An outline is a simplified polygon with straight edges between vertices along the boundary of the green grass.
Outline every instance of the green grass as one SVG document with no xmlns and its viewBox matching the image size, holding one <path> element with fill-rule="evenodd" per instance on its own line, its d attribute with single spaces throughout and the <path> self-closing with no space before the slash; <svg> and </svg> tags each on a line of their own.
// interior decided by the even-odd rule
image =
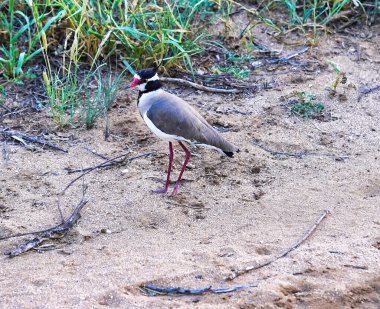
<svg viewBox="0 0 380 309">
<path fill-rule="evenodd" d="M 5 89 L 1 84 L 0 87 L 0 106 L 4 104 L 5 100 L 6 93 Z"/>
<path fill-rule="evenodd" d="M 366 10 L 363 4 L 364 1 L 356 0 L 305 0 L 301 1 L 291 0 L 270 0 L 261 12 L 264 16 L 274 10 L 280 11 L 288 15 L 288 19 L 281 22 L 283 30 L 287 31 L 297 29 L 306 34 L 312 32 L 312 39 L 310 40 L 310 44 L 315 45 L 317 44 L 317 36 L 321 31 L 326 31 L 328 26 L 338 19 L 340 19 L 340 14 L 342 13 L 343 20 L 348 20 L 344 18 L 344 14 L 348 13 L 357 17 L 364 16 L 367 20 L 369 10 Z M 375 9 L 379 6 L 376 4 Z M 378 0 L 374 0 L 377 3 Z"/>
<path fill-rule="evenodd" d="M 44 61 L 43 76 L 36 76 L 43 81 L 48 99 L 47 100 L 54 121 L 60 128 L 69 124 L 74 126 L 82 122 L 90 129 L 96 118 L 102 115 L 106 117 L 103 108 L 99 105 L 101 96 L 98 90 L 84 91 L 88 82 L 95 77 L 98 63 L 123 63 L 131 72 L 160 62 L 165 70 L 173 67 L 193 72 L 193 56 L 204 51 L 204 43 L 211 38 L 206 29 L 221 18 L 227 23 L 233 7 L 233 1 L 229 0 L 138 0 L 134 1 L 116 0 L 85 0 L 81 1 L 63 0 L 36 1 L 31 0 L 10 0 L 0 5 L 0 75 L 9 80 L 20 82 L 31 74 L 31 68 L 34 63 Z M 111 91 L 103 99 L 110 103 L 115 91 L 106 81 L 98 77 L 98 88 L 104 91 Z M 52 66 L 53 61 L 60 63 L 60 67 Z M 236 70 L 235 75 L 243 75 Z"/>
<path fill-rule="evenodd" d="M 36 63 L 42 67 L 43 75 L 35 77 L 44 82 L 48 104 L 54 121 L 59 127 L 83 125 L 90 129 L 97 117 L 108 117 L 106 112 L 115 95 L 117 87 L 110 84 L 110 80 L 114 81 L 118 80 L 118 75 L 108 73 L 99 77 L 98 63 L 106 63 L 114 66 L 122 64 L 132 73 L 138 69 L 160 63 L 165 71 L 174 68 L 194 73 L 194 56 L 201 53 L 210 46 L 217 47 L 223 55 L 223 61 L 217 65 L 209 64 L 207 69 L 217 73 L 231 74 L 236 78 L 247 79 L 249 72 L 245 65 L 252 59 L 255 46 L 251 41 L 252 31 L 258 24 L 264 24 L 276 31 L 295 29 L 305 30 L 311 27 L 313 34 L 317 36 L 317 29 L 328 26 L 338 14 L 345 10 L 364 11 L 360 0 L 305 0 L 301 2 L 293 0 L 281 0 L 263 1 L 265 9 L 259 11 L 245 2 L 232 0 L 103 0 L 84 0 L 80 1 L 68 0 L 8 0 L 0 4 L 0 77 L 20 83 L 26 78 L 35 76 L 32 69 Z M 231 16 L 237 11 L 245 11 L 249 16 L 249 23 L 240 30 L 239 51 L 231 51 L 226 40 L 235 25 Z M 288 13 L 287 21 L 271 18 L 272 10 L 281 10 Z M 208 30 L 216 23 L 224 23 L 224 32 L 212 36 Z M 372 17 L 376 15 L 379 0 L 375 0 L 375 7 L 371 6 Z M 88 85 L 95 80 L 98 88 L 89 90 Z M 98 89 L 108 94 L 101 94 Z"/>
<path fill-rule="evenodd" d="M 112 72 L 110 68 L 103 65 L 87 72 L 81 75 L 75 68 L 65 76 L 57 73 L 48 78 L 46 72 L 44 73 L 45 86 L 48 97 L 50 109 L 54 122 L 59 128 L 63 128 L 69 125 L 73 126 L 84 125 L 88 130 L 92 128 L 97 118 L 102 117 L 105 121 L 105 131 L 107 135 L 109 125 L 108 112 L 111 105 L 115 100 L 117 95 L 124 72 L 120 73 Z"/>
<path fill-rule="evenodd" d="M 324 104 L 316 99 L 316 96 L 302 91 L 296 91 L 295 94 L 295 100 L 292 100 L 289 104 L 291 113 L 304 118 L 315 118 L 321 116 L 325 108 Z"/>
<path fill-rule="evenodd" d="M 53 23 L 62 17 L 62 13 L 47 19 L 47 14 L 39 14 L 31 18 L 30 15 L 30 8 L 26 4 L 23 6 L 24 12 L 16 8 L 14 0 L 9 0 L 7 9 L 0 10 L 0 40 L 3 36 L 2 44 L 0 46 L 0 71 L 6 79 L 20 82 L 23 76 L 30 77 L 35 77 L 29 70 L 25 71 L 25 65 L 42 53 L 43 47 L 38 44 L 41 37 L 49 28 Z M 40 31 L 32 31 L 36 23 L 43 24 Z"/>
<path fill-rule="evenodd" d="M 212 72 L 216 74 L 231 74 L 234 78 L 241 79 L 246 79 L 248 78 L 250 74 L 250 70 L 242 68 L 237 66 L 233 66 L 223 67 L 218 65 L 214 65 L 212 68 Z"/>
<path fill-rule="evenodd" d="M 318 25 L 328 25 L 334 18 L 338 14 L 344 10 L 359 8 L 364 12 L 365 10 L 360 0 L 337 0 L 333 1 L 329 0 L 306 0 L 302 1 L 290 0 L 275 0 L 268 3 L 267 7 L 276 6 L 285 9 L 288 15 L 290 24 L 294 26 L 303 25 L 310 23 Z"/>
<path fill-rule="evenodd" d="M 246 9 L 263 22 L 269 22 L 261 19 L 257 12 L 231 0 L 138 0 L 134 1 L 116 0 L 85 0 L 81 1 L 65 0 L 36 1 L 30 0 L 19 0 L 16 7 L 15 0 L 11 0 L 3 5 L 0 15 L 0 39 L 4 42 L 1 46 L 0 73 L 7 78 L 21 77 L 25 72 L 24 68 L 28 62 L 45 52 L 45 61 L 55 52 L 61 56 L 65 51 L 60 50 L 64 41 L 69 41 L 69 45 L 76 44 L 75 52 L 80 59 L 88 63 L 93 64 L 100 60 L 116 59 L 128 64 L 136 70 L 163 61 L 163 66 L 167 69 L 175 67 L 189 71 L 193 70 L 192 57 L 204 50 L 204 43 L 211 38 L 207 30 L 212 24 L 221 20 L 226 24 L 231 23 L 230 15 L 234 7 Z M 228 37 L 228 32 L 223 34 Z M 249 27 L 243 30 L 248 31 Z"/>
<path fill-rule="evenodd" d="M 65 76 L 59 72 L 53 73 L 49 76 L 44 71 L 44 83 L 45 87 L 51 114 L 53 118 L 53 122 L 60 128 L 64 127 L 68 124 L 73 124 L 73 121 L 81 101 L 81 97 L 83 94 L 84 84 L 79 82 L 78 73 L 75 71 Z"/>
<path fill-rule="evenodd" d="M 123 72 L 119 74 L 112 72 L 109 67 L 105 68 L 99 67 L 94 73 L 91 81 L 86 83 L 86 95 L 84 96 L 84 100 L 81 111 L 81 118 L 82 122 L 86 127 L 88 129 L 92 128 L 96 119 L 100 117 L 105 118 L 105 136 L 108 137 L 109 123 L 108 111 L 115 100 L 122 80 Z M 92 93 L 90 92 L 91 84 L 94 89 Z"/>
</svg>

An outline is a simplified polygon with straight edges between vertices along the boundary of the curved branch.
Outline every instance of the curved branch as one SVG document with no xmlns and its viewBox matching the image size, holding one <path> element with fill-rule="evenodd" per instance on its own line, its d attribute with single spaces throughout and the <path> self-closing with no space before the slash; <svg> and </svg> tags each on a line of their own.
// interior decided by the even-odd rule
<svg viewBox="0 0 380 309">
<path fill-rule="evenodd" d="M 235 89 L 237 88 L 231 89 L 224 89 L 209 87 L 205 86 L 189 81 L 183 79 L 177 78 L 160 77 L 160 81 L 178 84 L 187 86 L 192 87 L 198 90 L 209 92 L 217 93 L 232 94 L 242 93 L 245 90 L 241 89 Z"/>
</svg>

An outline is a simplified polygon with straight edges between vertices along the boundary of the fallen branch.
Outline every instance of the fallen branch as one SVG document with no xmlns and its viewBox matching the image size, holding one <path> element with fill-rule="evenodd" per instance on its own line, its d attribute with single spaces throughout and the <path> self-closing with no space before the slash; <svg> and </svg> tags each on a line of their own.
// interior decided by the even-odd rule
<svg viewBox="0 0 380 309">
<path fill-rule="evenodd" d="M 8 252 L 3 253 L 11 258 L 15 257 L 32 249 L 35 249 L 45 241 L 49 239 L 55 239 L 64 237 L 68 232 L 74 225 L 76 221 L 81 217 L 80 212 L 87 203 L 88 201 L 84 196 L 85 190 L 83 190 L 83 195 L 80 202 L 74 209 L 68 218 L 58 225 L 52 228 L 38 232 L 34 232 L 22 234 L 15 235 L 1 238 L 0 239 L 5 239 L 20 236 L 31 234 L 38 234 L 36 237 L 22 244 L 17 246 L 13 249 L 6 251 Z"/>
<path fill-rule="evenodd" d="M 272 57 L 259 60 L 251 63 L 251 68 L 256 69 L 260 67 L 279 63 L 285 63 L 289 62 L 292 58 L 294 58 L 299 55 L 308 51 L 310 49 L 309 48 L 305 46 L 285 56 L 279 57 Z"/>
<path fill-rule="evenodd" d="M 17 114 L 19 114 L 25 111 L 30 109 L 30 107 L 29 107 L 22 109 L 12 111 L 11 109 L 4 107 L 6 106 L 1 106 L 1 103 L 0 106 L 4 108 L 4 109 L 8 111 L 8 113 L 2 114 L 0 114 L 0 118 L 4 118 L 8 116 L 13 116 Z"/>
<path fill-rule="evenodd" d="M 20 142 L 25 145 L 26 145 L 25 141 L 26 141 L 42 145 L 42 146 L 46 146 L 53 149 L 67 153 L 68 153 L 68 151 L 56 145 L 51 143 L 40 137 L 36 136 L 9 129 L 10 128 L 5 128 L 0 131 L 3 134 L 4 138 L 13 139 L 14 139 Z"/>
<path fill-rule="evenodd" d="M 108 160 L 109 158 L 103 155 L 98 153 L 93 149 L 92 149 L 88 146 L 84 146 L 84 149 L 88 151 L 96 156 L 97 156 L 105 160 Z"/>
<path fill-rule="evenodd" d="M 225 280 L 232 280 L 239 276 L 240 276 L 249 272 L 253 270 L 256 270 L 263 267 L 268 265 L 285 256 L 292 251 L 297 248 L 305 241 L 310 237 L 322 221 L 330 212 L 329 210 L 324 210 L 321 214 L 317 221 L 305 232 L 301 238 L 296 241 L 293 245 L 279 254 L 269 259 L 268 260 L 253 266 L 249 266 L 243 269 L 239 270 L 233 270 L 231 274 L 227 277 L 226 276 Z"/>
<path fill-rule="evenodd" d="M 218 294 L 234 292 L 239 290 L 253 287 L 257 287 L 257 284 L 247 285 L 241 285 L 232 287 L 220 288 L 214 288 L 211 286 L 201 288 L 197 288 L 191 289 L 192 288 L 172 287 L 168 287 L 158 286 L 154 284 L 145 284 L 139 287 L 143 295 L 150 296 L 178 295 L 202 295 L 208 293 Z"/>
<path fill-rule="evenodd" d="M 3 143 L 2 154 L 3 160 L 6 164 L 8 162 L 9 158 L 9 152 L 7 147 L 7 143 L 5 140 Z"/>
<path fill-rule="evenodd" d="M 126 154 L 120 155 L 116 157 L 107 160 L 102 163 L 97 165 L 93 167 L 83 168 L 85 169 L 68 170 L 68 173 L 83 172 L 79 176 L 73 179 L 64 189 L 61 194 L 63 195 L 70 186 L 75 182 L 80 179 L 87 174 L 96 169 L 97 169 L 118 165 L 124 162 L 128 153 Z M 141 154 L 127 159 L 129 162 L 142 157 L 146 157 L 153 154 L 155 152 L 150 152 L 148 153 Z M 117 161 L 115 161 L 123 157 L 125 157 L 121 160 Z"/>
<path fill-rule="evenodd" d="M 232 94 L 242 93 L 245 89 L 226 89 L 214 88 L 205 86 L 189 81 L 183 79 L 175 78 L 161 77 L 160 80 L 165 82 L 174 83 L 187 86 L 192 87 L 198 90 L 209 92 L 217 93 Z"/>
<path fill-rule="evenodd" d="M 291 157 L 302 158 L 307 155 L 312 156 L 323 156 L 332 157 L 336 159 L 337 160 L 341 160 L 346 159 L 349 157 L 347 156 L 337 156 L 333 154 L 323 153 L 314 152 L 310 152 L 306 150 L 300 152 L 292 153 L 277 151 L 271 149 L 255 141 L 252 141 L 252 144 L 269 153 L 274 156 L 287 156 Z"/>
<path fill-rule="evenodd" d="M 380 90 L 380 84 L 372 87 L 366 86 L 365 85 L 360 87 L 359 90 L 358 102 L 360 101 L 363 96 L 370 93 L 375 91 Z"/>
</svg>

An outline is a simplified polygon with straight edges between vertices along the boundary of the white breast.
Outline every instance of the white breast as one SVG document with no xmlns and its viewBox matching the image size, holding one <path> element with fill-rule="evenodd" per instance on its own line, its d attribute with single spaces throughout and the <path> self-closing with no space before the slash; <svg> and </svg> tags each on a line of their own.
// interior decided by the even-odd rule
<svg viewBox="0 0 380 309">
<path fill-rule="evenodd" d="M 154 125 L 152 121 L 148 118 L 146 111 L 144 115 L 142 115 L 143 119 L 146 123 L 150 130 L 158 137 L 163 140 L 168 141 L 173 141 L 171 142 L 178 141 L 184 141 L 190 143 L 192 143 L 185 138 L 175 135 L 168 134 L 162 131 Z"/>
<path fill-rule="evenodd" d="M 161 95 L 165 92 L 161 89 L 160 89 L 146 93 L 143 93 L 141 97 L 139 99 L 138 106 L 141 116 L 143 117 L 144 113 L 145 114 L 157 97 Z"/>
</svg>

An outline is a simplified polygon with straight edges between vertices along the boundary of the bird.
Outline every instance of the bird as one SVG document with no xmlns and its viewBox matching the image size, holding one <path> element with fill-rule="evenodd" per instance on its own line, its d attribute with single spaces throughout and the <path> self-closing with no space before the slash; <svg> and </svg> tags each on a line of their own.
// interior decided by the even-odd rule
<svg viewBox="0 0 380 309">
<path fill-rule="evenodd" d="M 173 142 L 178 142 L 185 153 L 185 159 L 178 178 L 171 194 L 172 197 L 177 194 L 180 186 L 183 174 L 190 159 L 191 154 L 185 144 L 207 147 L 217 150 L 228 157 L 233 157 L 234 152 L 239 152 L 239 148 L 229 142 L 201 116 L 199 112 L 181 98 L 162 89 L 162 83 L 159 78 L 157 71 L 157 66 L 152 68 L 142 69 L 136 72 L 128 88 L 132 88 L 137 87 L 139 91 L 137 105 L 141 116 L 150 130 L 159 138 L 169 142 L 169 162 L 165 187 L 152 191 L 158 193 L 167 193 L 169 187 L 174 155 L 173 146 Z"/>
</svg>

